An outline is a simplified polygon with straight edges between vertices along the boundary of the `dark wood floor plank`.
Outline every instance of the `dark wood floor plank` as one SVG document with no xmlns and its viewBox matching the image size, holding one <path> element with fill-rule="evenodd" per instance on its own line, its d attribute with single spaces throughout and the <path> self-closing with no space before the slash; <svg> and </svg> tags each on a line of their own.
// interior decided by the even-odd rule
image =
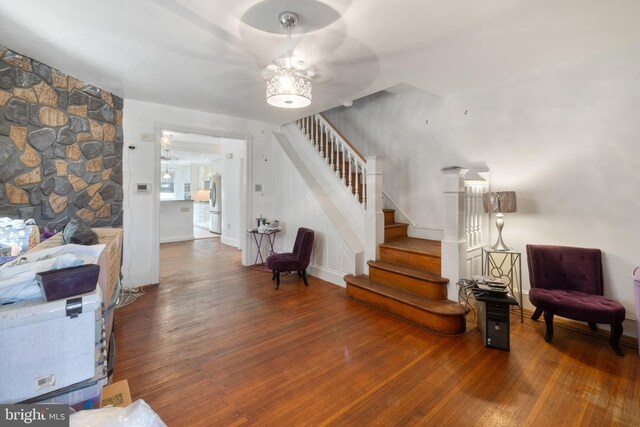
<svg viewBox="0 0 640 427">
<path fill-rule="evenodd" d="M 484 425 L 496 426 L 531 425 L 635 425 L 640 416 L 640 359 L 630 348 L 622 359 L 614 354 L 606 341 L 558 327 L 551 345 L 543 341 L 544 322 L 519 321 L 519 313 L 513 315 L 510 353 L 485 348 L 473 323 L 462 337 L 437 335 L 346 298 L 344 289 L 310 276 L 310 287 L 305 287 L 298 276 L 284 277 L 279 291 L 275 290 L 270 274 L 249 269 L 240 265 L 240 252 L 221 244 L 219 239 L 204 239 L 161 246 L 161 285 L 144 289 L 146 293 L 133 303 L 117 310 L 115 380 L 128 379 L 133 398 L 146 400 L 169 426 L 271 425 L 275 426 L 360 425 Z"/>
</svg>

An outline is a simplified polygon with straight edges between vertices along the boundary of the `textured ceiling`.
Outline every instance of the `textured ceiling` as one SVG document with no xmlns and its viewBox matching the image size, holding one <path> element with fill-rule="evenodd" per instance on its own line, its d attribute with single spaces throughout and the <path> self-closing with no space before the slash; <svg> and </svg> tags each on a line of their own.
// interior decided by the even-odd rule
<svg viewBox="0 0 640 427">
<path fill-rule="evenodd" d="M 640 0 L 501 0 L 483 1 L 404 0 L 400 2 L 381 0 L 122 0 L 97 1 L 76 0 L 0 0 L 0 44 L 124 97 L 281 124 L 309 113 L 321 111 L 401 83 L 412 85 L 441 96 L 500 81 L 510 77 L 567 60 L 601 53 L 640 42 Z M 315 73 L 312 105 L 303 110 L 281 110 L 266 104 L 262 70 L 275 58 L 284 54 L 289 46 L 284 34 L 277 34 L 277 14 L 285 8 L 300 14 L 300 25 L 291 38 L 295 51 Z"/>
</svg>

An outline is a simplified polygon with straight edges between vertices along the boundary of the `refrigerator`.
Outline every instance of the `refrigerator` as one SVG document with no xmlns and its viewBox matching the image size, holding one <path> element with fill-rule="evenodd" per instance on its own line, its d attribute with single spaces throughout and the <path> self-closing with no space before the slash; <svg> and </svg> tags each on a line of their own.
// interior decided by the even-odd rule
<svg viewBox="0 0 640 427">
<path fill-rule="evenodd" d="M 209 231 L 211 232 L 220 234 L 222 224 L 221 219 L 222 215 L 221 204 L 222 200 L 221 195 L 222 191 L 221 182 L 221 174 L 216 174 L 210 178 L 210 195 L 209 200 L 210 216 Z"/>
</svg>

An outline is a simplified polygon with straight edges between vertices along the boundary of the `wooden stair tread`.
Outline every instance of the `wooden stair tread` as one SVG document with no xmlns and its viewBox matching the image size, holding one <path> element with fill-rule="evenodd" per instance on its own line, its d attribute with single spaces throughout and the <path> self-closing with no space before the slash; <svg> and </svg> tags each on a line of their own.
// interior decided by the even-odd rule
<svg viewBox="0 0 640 427">
<path fill-rule="evenodd" d="M 344 279 L 349 284 L 401 302 L 412 306 L 427 312 L 433 313 L 442 316 L 457 316 L 464 315 L 464 309 L 460 304 L 449 300 L 435 300 L 397 289 L 370 280 L 368 276 L 364 275 L 355 276 L 351 275 L 347 275 Z"/>
<path fill-rule="evenodd" d="M 386 223 L 385 228 L 401 228 L 408 227 L 408 224 L 404 223 L 390 223 L 392 224 L 387 224 Z"/>
<path fill-rule="evenodd" d="M 440 258 L 441 256 L 441 242 L 432 240 L 421 239 L 409 237 L 404 237 L 380 244 L 379 246 L 409 252 L 428 255 Z"/>
<path fill-rule="evenodd" d="M 384 270 L 430 282 L 446 285 L 449 281 L 449 280 L 438 275 L 429 272 L 422 269 L 410 267 L 382 261 L 368 261 L 368 265 Z"/>
</svg>

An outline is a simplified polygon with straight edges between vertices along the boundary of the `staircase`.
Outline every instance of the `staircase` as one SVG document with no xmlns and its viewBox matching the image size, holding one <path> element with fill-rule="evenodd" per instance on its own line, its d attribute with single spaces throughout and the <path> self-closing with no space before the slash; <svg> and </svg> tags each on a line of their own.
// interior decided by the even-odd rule
<svg viewBox="0 0 640 427">
<path fill-rule="evenodd" d="M 441 267 L 440 242 L 407 237 L 407 224 L 394 223 L 394 210 L 384 209 L 385 229 L 385 242 L 379 245 L 380 260 L 376 261 L 368 261 L 369 275 L 348 275 L 344 277 L 347 287 L 347 295 L 354 299 L 368 304 L 434 331 L 450 335 L 456 335 L 464 332 L 466 326 L 463 308 L 457 303 L 447 299 L 447 286 L 448 280 L 440 276 Z"/>
<path fill-rule="evenodd" d="M 379 259 L 368 261 L 369 276 L 357 273 L 344 276 L 348 296 L 434 331 L 454 336 L 464 332 L 466 325 L 463 308 L 456 302 L 448 300 L 447 286 L 449 281 L 441 276 L 441 242 L 407 237 L 408 224 L 396 223 L 394 219 L 394 210 L 384 210 L 384 243 L 378 245 Z M 382 199 L 382 181 L 371 180 L 371 188 L 367 181 L 368 172 L 375 178 L 376 166 L 368 162 L 321 113 L 295 121 L 295 125 L 305 138 L 307 143 L 321 158 L 344 191 L 339 191 L 346 196 L 346 202 L 357 205 L 356 213 L 359 218 L 366 212 L 379 215 L 379 205 Z M 375 242 L 383 240 L 376 222 L 371 222 L 360 235 L 361 239 L 375 235 L 375 239 L 365 244 L 365 253 L 369 249 L 369 259 L 375 257 Z M 359 262 L 364 265 L 362 257 Z"/>
</svg>

